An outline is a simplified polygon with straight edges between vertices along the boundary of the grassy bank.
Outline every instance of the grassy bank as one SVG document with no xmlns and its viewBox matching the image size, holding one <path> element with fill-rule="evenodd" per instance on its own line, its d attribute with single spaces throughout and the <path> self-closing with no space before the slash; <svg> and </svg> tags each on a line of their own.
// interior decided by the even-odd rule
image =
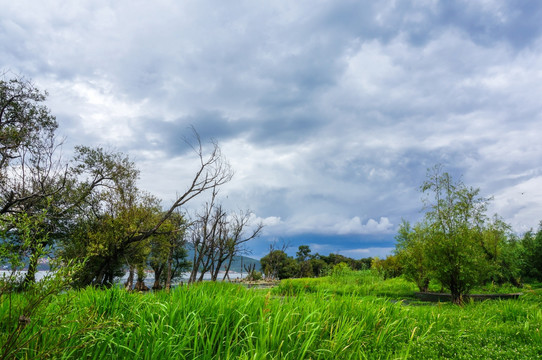
<svg viewBox="0 0 542 360">
<path fill-rule="evenodd" d="M 62 294 L 34 319 L 28 330 L 37 333 L 20 356 L 29 358 L 50 348 L 64 348 L 60 353 L 51 352 L 52 357 L 68 359 L 282 359 L 437 359 L 443 358 L 466 359 L 478 358 L 495 359 L 535 359 L 542 355 L 542 338 L 540 334 L 542 323 L 541 296 L 537 290 L 531 290 L 519 300 L 496 301 L 468 304 L 462 308 L 448 304 L 426 304 L 406 305 L 399 300 L 415 291 L 410 284 L 400 279 L 383 281 L 364 272 L 342 277 L 285 281 L 276 289 L 257 291 L 230 284 L 206 283 L 176 289 L 170 293 L 128 293 L 120 289 L 100 290 L 90 289 Z M 68 306 L 71 310 L 62 316 L 62 326 L 51 326 L 50 320 Z M 3 342 L 9 325 L 2 323 L 0 330 Z M 41 326 L 50 327 L 49 331 L 39 332 Z M 0 311 L 8 311 L 4 305 Z"/>
</svg>

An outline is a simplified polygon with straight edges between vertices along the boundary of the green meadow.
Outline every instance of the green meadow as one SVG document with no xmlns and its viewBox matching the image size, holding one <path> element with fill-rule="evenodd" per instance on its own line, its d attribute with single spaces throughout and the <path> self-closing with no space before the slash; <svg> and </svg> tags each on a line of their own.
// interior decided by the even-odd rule
<svg viewBox="0 0 542 360">
<path fill-rule="evenodd" d="M 169 292 L 137 293 L 116 288 L 100 290 L 91 287 L 81 290 L 71 290 L 56 297 L 42 308 L 18 330 L 19 349 L 7 358 L 106 359 L 534 359 L 542 357 L 542 290 L 534 286 L 521 289 L 524 294 L 519 300 L 496 300 L 468 303 L 461 307 L 447 303 L 421 303 L 414 298 L 415 286 L 401 278 L 383 280 L 368 270 L 323 278 L 283 280 L 276 288 L 266 290 L 250 289 L 237 284 L 207 282 L 176 288 Z M 8 312 L 25 305 L 26 294 L 12 294 L 10 302 L 4 299 L 1 304 L 2 319 L 9 319 Z M 1 344 L 5 344 L 21 319 L 14 317 L 0 325 Z"/>
</svg>

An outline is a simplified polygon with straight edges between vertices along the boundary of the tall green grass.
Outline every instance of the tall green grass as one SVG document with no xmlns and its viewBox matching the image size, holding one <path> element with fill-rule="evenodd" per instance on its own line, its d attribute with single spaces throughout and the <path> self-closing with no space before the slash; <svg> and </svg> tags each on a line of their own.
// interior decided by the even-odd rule
<svg viewBox="0 0 542 360">
<path fill-rule="evenodd" d="M 289 279 L 281 281 L 279 285 L 273 290 L 275 294 L 288 295 L 294 295 L 302 293 L 315 293 L 320 292 L 341 295 L 390 297 L 395 299 L 412 298 L 417 288 L 413 283 L 408 281 L 401 277 L 384 280 L 372 271 L 345 271 L 338 276 L 331 276 L 318 278 Z"/>
<path fill-rule="evenodd" d="M 46 310 L 51 316 L 67 297 L 73 297 L 72 309 L 63 327 L 56 327 L 44 333 L 19 354 L 19 358 L 30 358 L 45 344 L 62 342 L 63 351 L 51 357 L 65 359 L 339 359 L 473 359 L 534 359 L 542 355 L 542 316 L 540 293 L 533 291 L 520 300 L 494 301 L 468 304 L 463 308 L 448 304 L 434 304 L 409 306 L 396 299 L 407 291 L 402 279 L 385 282 L 366 274 L 351 275 L 352 279 L 313 279 L 285 282 L 272 291 L 256 291 L 225 283 L 204 283 L 175 289 L 169 293 L 128 293 L 121 289 L 97 290 L 91 288 L 61 295 Z M 390 300 L 385 293 L 391 293 L 395 298 Z M 85 332 L 79 327 L 90 326 Z"/>
</svg>

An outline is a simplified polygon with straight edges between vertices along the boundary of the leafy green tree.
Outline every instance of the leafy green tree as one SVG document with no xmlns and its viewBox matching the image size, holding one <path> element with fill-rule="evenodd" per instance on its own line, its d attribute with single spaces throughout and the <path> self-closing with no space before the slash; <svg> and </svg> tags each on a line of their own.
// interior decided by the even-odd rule
<svg viewBox="0 0 542 360">
<path fill-rule="evenodd" d="M 385 279 L 397 277 L 402 274 L 402 267 L 397 256 L 392 255 L 388 255 L 385 259 L 380 259 L 377 257 L 373 258 L 371 269 L 377 272 L 381 276 Z"/>
<path fill-rule="evenodd" d="M 487 267 L 487 259 L 480 247 L 483 231 L 488 200 L 479 196 L 479 189 L 469 188 L 459 181 L 454 181 L 448 173 L 442 171 L 439 165 L 428 172 L 428 177 L 422 186 L 422 192 L 429 195 L 426 201 L 427 209 L 426 218 L 430 239 L 426 248 L 427 259 L 433 275 L 444 287 L 450 290 L 453 303 L 461 304 L 464 296 L 483 278 L 483 272 Z"/>
<path fill-rule="evenodd" d="M 136 268 L 144 266 L 148 252 L 148 237 L 135 238 L 159 221 L 162 212 L 158 199 L 141 192 L 136 185 L 138 174 L 134 164 L 124 154 L 107 152 L 101 149 L 80 148 L 76 159 L 80 165 L 76 169 L 88 174 L 93 184 L 96 178 L 101 180 L 101 186 L 92 187 L 84 182 L 75 191 L 77 197 L 80 192 L 86 192 L 85 199 L 72 213 L 72 217 L 66 227 L 60 253 L 63 257 L 71 259 L 87 259 L 82 272 L 78 274 L 78 284 L 83 285 L 111 286 L 114 278 L 123 275 L 125 266 L 129 267 L 132 275 Z"/>
<path fill-rule="evenodd" d="M 261 266 L 264 273 L 267 278 L 274 279 L 283 279 L 295 277 L 299 271 L 298 263 L 293 258 L 288 256 L 283 250 L 271 250 L 270 253 L 260 259 Z"/>
<path fill-rule="evenodd" d="M 154 270 L 154 282 L 153 289 L 158 290 L 163 288 L 170 289 L 172 281 L 180 276 L 191 268 L 191 262 L 187 261 L 188 253 L 185 247 L 186 242 L 185 237 L 186 223 L 182 215 L 177 213 L 162 225 L 160 232 L 150 237 L 150 253 L 147 259 L 147 263 Z"/>
<path fill-rule="evenodd" d="M 296 258 L 298 262 L 303 262 L 309 260 L 311 252 L 310 247 L 307 245 L 300 245 L 296 254 Z"/>
<path fill-rule="evenodd" d="M 430 240 L 430 235 L 428 225 L 424 222 L 416 224 L 413 229 L 409 222 L 403 220 L 399 228 L 396 238 L 396 248 L 395 252 L 398 260 L 401 265 L 406 278 L 416 283 L 420 291 L 427 292 L 430 280 L 430 268 L 427 255 L 427 247 Z"/>
<path fill-rule="evenodd" d="M 313 277 L 313 268 L 310 262 L 311 256 L 311 251 L 309 245 L 300 245 L 296 254 L 296 259 L 298 263 L 299 267 L 299 272 L 298 277 Z"/>
<path fill-rule="evenodd" d="M 33 204 L 51 195 L 62 188 L 62 183 L 53 183 L 58 172 L 63 169 L 58 164 L 55 152 L 59 145 L 55 138 L 55 132 L 58 126 L 55 117 L 51 115 L 47 107 L 41 104 L 45 99 L 47 94 L 38 90 L 31 82 L 23 78 L 5 79 L 0 78 L 0 214 L 23 212 L 31 208 Z"/>
<path fill-rule="evenodd" d="M 353 259 L 351 266 L 353 270 L 366 270 L 370 269 L 372 261 L 372 258 L 370 257 L 366 258 L 356 259 L 358 260 Z"/>
<path fill-rule="evenodd" d="M 327 263 L 323 260 L 318 257 L 315 256 L 309 260 L 309 263 L 312 269 L 312 273 L 313 275 L 318 277 L 323 276 L 328 272 L 329 267 Z"/>
<path fill-rule="evenodd" d="M 525 233 L 521 240 L 523 262 L 521 265 L 521 273 L 525 278 L 538 281 L 542 281 L 542 222 L 541 222 L 537 231 L 538 232 L 529 231 Z"/>
<path fill-rule="evenodd" d="M 515 236 L 511 231 L 511 227 L 495 215 L 491 221 L 486 221 L 480 239 L 480 247 L 487 261 L 487 266 L 483 273 L 482 281 L 486 282 L 490 281 L 499 284 L 510 283 L 516 286 L 520 286 L 521 270 L 521 247 Z"/>
<path fill-rule="evenodd" d="M 30 227 L 34 232 L 51 234 L 46 237 L 32 236 L 33 244 L 25 244 L 21 242 L 22 237 L 16 236 L 10 239 L 13 250 L 20 253 L 25 252 L 28 259 L 28 271 L 25 279 L 26 283 L 33 282 L 39 258 L 46 254 L 54 238 L 51 233 L 53 223 L 51 219 L 53 198 L 65 189 L 66 168 L 60 159 L 58 149 L 60 144 L 55 137 L 55 132 L 58 126 L 55 117 L 51 115 L 48 108 L 41 103 L 45 101 L 47 94 L 39 90 L 29 81 L 21 77 L 6 80 L 4 73 L 0 79 L 0 221 L 5 229 L 17 230 L 18 215 L 38 219 L 45 213 L 47 218 L 39 222 L 40 230 L 35 226 Z"/>
</svg>

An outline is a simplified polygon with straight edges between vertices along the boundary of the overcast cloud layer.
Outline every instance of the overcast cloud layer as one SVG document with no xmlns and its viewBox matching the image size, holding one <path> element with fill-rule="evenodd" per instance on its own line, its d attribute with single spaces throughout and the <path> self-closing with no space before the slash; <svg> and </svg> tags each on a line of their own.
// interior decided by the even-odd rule
<svg viewBox="0 0 542 360">
<path fill-rule="evenodd" d="M 193 156 L 182 139 L 193 124 L 203 139 L 216 138 L 237 174 L 223 190 L 224 203 L 233 210 L 249 208 L 266 223 L 265 236 L 251 244 L 255 258 L 264 254 L 270 242 L 282 239 L 296 246 L 309 243 L 314 252 L 339 252 L 356 258 L 389 254 L 400 218 L 415 221 L 421 217 L 420 185 L 428 168 L 438 163 L 467 184 L 480 188 L 484 196 L 494 196 L 490 211 L 498 213 L 520 233 L 538 225 L 542 217 L 542 2 L 538 1 L 313 1 L 76 1 L 0 1 L 0 69 L 24 75 L 49 92 L 48 105 L 60 123 L 60 132 L 67 137 L 65 153 L 76 144 L 111 146 L 130 155 L 141 170 L 141 187 L 162 198 L 165 205 L 184 189 L 193 172 Z"/>
</svg>

